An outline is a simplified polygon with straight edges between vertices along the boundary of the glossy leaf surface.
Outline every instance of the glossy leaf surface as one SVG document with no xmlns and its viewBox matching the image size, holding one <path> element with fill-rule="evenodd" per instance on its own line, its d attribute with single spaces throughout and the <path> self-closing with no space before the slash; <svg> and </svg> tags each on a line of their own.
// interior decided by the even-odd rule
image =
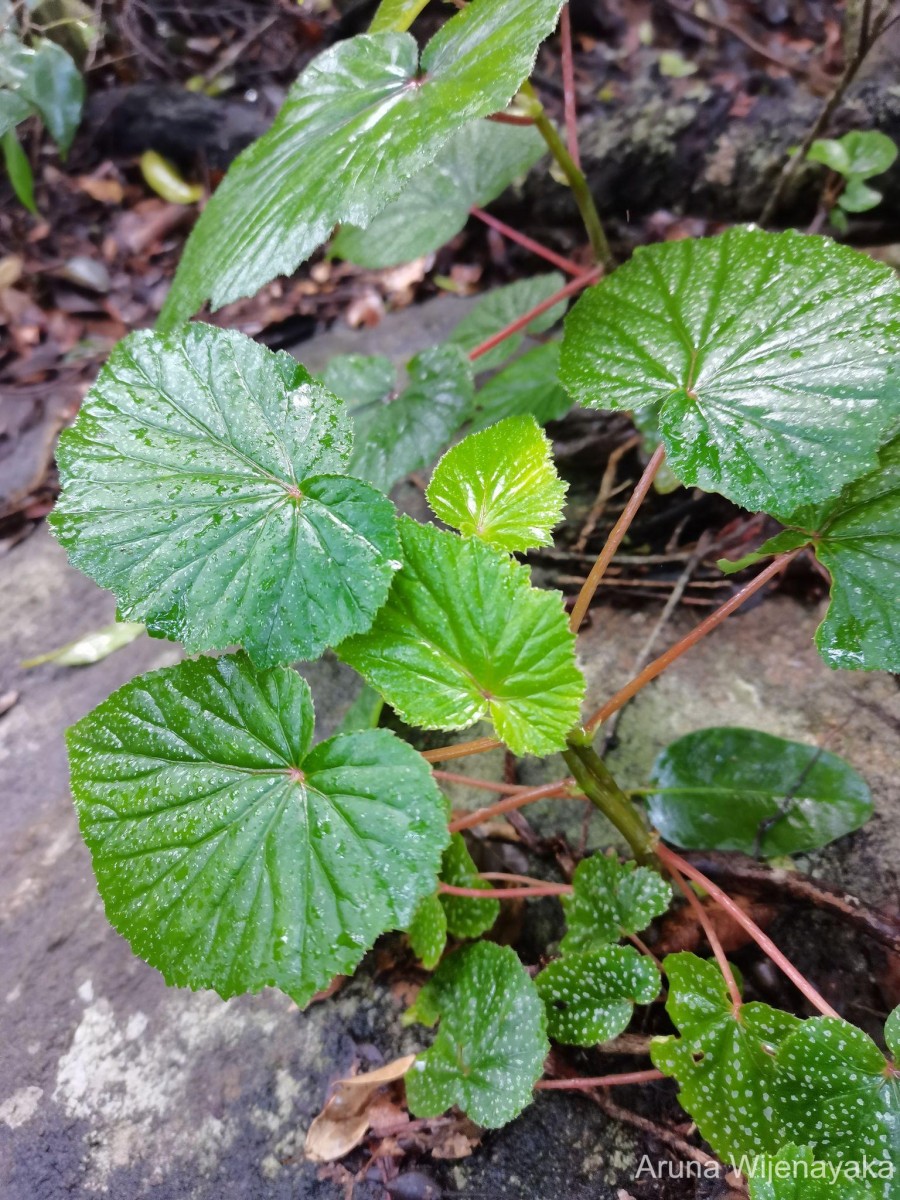
<svg viewBox="0 0 900 1200">
<path fill-rule="evenodd" d="M 774 1156 L 751 1160 L 754 1169 L 749 1178 L 749 1200 L 835 1200 L 838 1194 L 841 1200 L 888 1200 L 883 1193 L 875 1182 L 868 1184 L 849 1177 L 838 1161 L 817 1158 L 810 1147 L 798 1147 L 790 1142 Z"/>
<path fill-rule="evenodd" d="M 165 338 L 148 331 L 131 335 L 116 347 L 81 409 L 73 427 L 61 436 L 58 454 L 64 492 L 50 522 L 74 565 L 117 594 L 121 617 L 146 623 L 151 631 L 182 640 L 190 652 L 242 643 L 259 666 L 318 656 L 326 646 L 368 626 L 386 596 L 399 553 L 393 505 L 367 484 L 344 476 L 351 449 L 350 423 L 344 406 L 287 354 L 275 354 L 241 334 L 194 324 Z"/>
<path fill-rule="evenodd" d="M 465 536 L 476 536 L 489 545 L 512 552 L 552 543 L 551 530 L 560 522 L 566 486 L 555 471 L 551 444 L 532 417 L 511 417 L 485 430 L 470 435 L 446 453 L 436 467 L 427 491 L 428 503 L 439 518 Z"/>
<path fill-rule="evenodd" d="M 109 919 L 138 953 L 175 985 L 214 989 L 224 997 L 276 985 L 302 1005 L 337 974 L 350 972 L 380 932 L 408 925 L 420 900 L 434 891 L 440 856 L 447 840 L 445 805 L 420 754 L 385 729 L 338 736 L 311 749 L 314 715 L 308 686 L 296 672 L 282 667 L 259 673 L 244 654 L 189 661 L 145 675 L 125 685 L 68 732 L 73 796 Z"/>
<path fill-rule="evenodd" d="M 80 122 L 85 92 L 83 79 L 74 61 L 64 49 L 49 39 L 38 38 L 30 48 L 9 33 L 0 37 L 0 87 L 17 99 L 4 100 L 0 113 L 0 127 L 11 127 L 23 118 L 22 105 L 39 114 L 48 132 L 64 156 L 68 150 Z"/>
<path fill-rule="evenodd" d="M 440 1023 L 433 1046 L 420 1055 L 405 1081 L 410 1112 L 419 1117 L 435 1117 L 455 1105 L 480 1125 L 494 1129 L 513 1119 L 531 1100 L 534 1083 L 540 1078 L 548 1048 L 544 1008 L 534 984 L 512 950 L 486 941 L 462 948 L 444 961 L 420 994 L 415 1007 L 429 1024 L 439 1015 Z"/>
<path fill-rule="evenodd" d="M 550 963 L 536 978 L 536 986 L 547 1008 L 548 1033 L 554 1040 L 571 1045 L 590 1046 L 613 1039 L 625 1030 L 631 1019 L 635 1003 L 649 1004 L 659 995 L 660 974 L 654 963 L 631 947 L 608 946 L 596 951 L 566 955 Z"/>
<path fill-rule="evenodd" d="M 343 642 L 338 655 L 367 679 L 409 724 L 431 729 L 460 729 L 489 714 L 499 737 L 517 754 L 546 754 L 562 748 L 567 734 L 578 718 L 584 683 L 574 658 L 574 636 L 570 633 L 559 593 L 531 588 L 529 570 L 475 539 L 466 539 L 400 518 L 403 565 L 371 631 Z"/>
<path fill-rule="evenodd" d="M 422 899 L 416 909 L 407 932 L 412 949 L 425 968 L 431 970 L 437 965 L 444 950 L 447 938 L 447 917 L 440 898 L 436 893 Z"/>
<path fill-rule="evenodd" d="M 872 795 L 863 778 L 843 759 L 823 749 L 752 730 L 728 727 L 705 729 L 678 739 L 664 750 L 654 764 L 651 783 L 664 789 L 648 798 L 649 818 L 666 840 L 691 849 L 737 850 L 769 857 L 817 849 L 866 823 L 872 812 Z"/>
<path fill-rule="evenodd" d="M 803 504 L 828 499 L 874 466 L 878 449 L 900 417 L 900 283 L 892 271 L 866 256 L 826 238 L 739 228 L 710 239 L 690 239 L 647 247 L 579 299 L 565 324 L 560 377 L 574 399 L 585 406 L 606 409 L 654 408 L 671 467 L 683 482 L 723 494 L 744 507 L 783 516 Z"/>
<path fill-rule="evenodd" d="M 271 129 L 238 157 L 203 213 L 189 241 L 160 320 L 169 328 L 190 317 L 207 298 L 216 307 L 254 292 L 276 276 L 291 273 L 342 222 L 363 227 L 402 190 L 408 179 L 431 163 L 451 135 L 468 122 L 504 108 L 532 68 L 538 45 L 554 28 L 562 0 L 523 0 L 512 7 L 504 0 L 475 0 L 440 29 L 419 57 L 416 41 L 407 33 L 385 32 L 359 36 L 339 43 L 319 55 L 297 79 Z"/>
<path fill-rule="evenodd" d="M 658 916 L 666 911 L 672 899 L 671 888 L 658 872 L 646 867 L 637 867 L 634 862 L 621 863 L 614 855 L 595 853 L 578 864 L 573 877 L 574 893 L 561 897 L 568 929 L 560 945 L 564 954 L 599 949 L 628 935 L 642 931 Z"/>
</svg>

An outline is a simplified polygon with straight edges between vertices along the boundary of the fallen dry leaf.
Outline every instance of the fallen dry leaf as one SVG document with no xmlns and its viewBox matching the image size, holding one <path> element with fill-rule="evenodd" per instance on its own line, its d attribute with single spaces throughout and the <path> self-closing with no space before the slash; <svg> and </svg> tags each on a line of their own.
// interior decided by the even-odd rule
<svg viewBox="0 0 900 1200">
<path fill-rule="evenodd" d="M 306 1157 L 316 1162 L 330 1162 L 343 1157 L 362 1142 L 370 1126 L 377 1093 L 384 1086 L 402 1079 L 415 1061 L 415 1055 L 408 1055 L 397 1059 L 376 1070 L 337 1081 L 321 1113 L 314 1119 L 307 1133 L 304 1152 Z"/>
</svg>

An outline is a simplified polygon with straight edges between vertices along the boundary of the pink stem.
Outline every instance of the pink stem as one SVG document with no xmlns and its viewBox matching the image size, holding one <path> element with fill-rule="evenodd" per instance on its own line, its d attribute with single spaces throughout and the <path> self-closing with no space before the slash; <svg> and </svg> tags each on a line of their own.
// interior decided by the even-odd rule
<svg viewBox="0 0 900 1200">
<path fill-rule="evenodd" d="M 729 993 L 733 1010 L 733 1015 L 737 1018 L 742 1006 L 743 1000 L 721 943 L 708 916 L 699 900 L 676 867 L 670 864 L 671 875 L 693 911 L 702 928 L 715 957 Z"/>
<path fill-rule="evenodd" d="M 510 240 L 520 245 L 569 274 L 575 276 L 582 274 L 582 269 L 579 265 L 546 247 L 522 233 L 485 211 L 477 207 L 473 207 L 469 212 L 488 226 L 496 230 Z"/>
<path fill-rule="evenodd" d="M 493 818 L 518 809 L 533 802 L 563 794 L 574 785 L 574 780 L 566 779 L 556 783 L 530 789 L 524 789 L 493 805 L 471 812 L 451 822 L 449 828 L 451 833 L 471 828 Z"/>
<path fill-rule="evenodd" d="M 480 889 L 473 887 L 461 887 L 440 882 L 438 886 L 439 893 L 454 896 L 477 899 L 507 899 L 523 897 L 535 897 L 569 895 L 575 890 L 569 885 L 547 883 L 534 886 L 529 886 L 493 889 Z"/>
<path fill-rule="evenodd" d="M 474 361 L 488 352 L 507 338 L 525 329 L 534 319 L 584 288 L 597 281 L 603 273 L 603 267 L 598 267 L 578 276 L 563 288 L 472 350 L 469 354 L 470 360 Z"/>
<path fill-rule="evenodd" d="M 580 171 L 581 165 L 577 129 L 576 101 L 571 23 L 571 18 L 568 3 L 562 9 L 560 20 L 561 54 L 564 99 L 565 121 L 569 154 Z"/>
<path fill-rule="evenodd" d="M 637 1071 L 594 1077 L 579 1077 L 567 1079 L 539 1080 L 535 1085 L 535 1089 L 548 1090 L 585 1090 L 594 1088 L 645 1083 L 664 1079 L 662 1072 L 654 1069 Z"/>
<path fill-rule="evenodd" d="M 434 770 L 433 775 L 435 779 L 447 782 L 495 792 L 506 795 L 513 795 L 531 790 L 526 785 L 510 784 L 472 777 L 458 773 L 441 770 Z"/>
</svg>

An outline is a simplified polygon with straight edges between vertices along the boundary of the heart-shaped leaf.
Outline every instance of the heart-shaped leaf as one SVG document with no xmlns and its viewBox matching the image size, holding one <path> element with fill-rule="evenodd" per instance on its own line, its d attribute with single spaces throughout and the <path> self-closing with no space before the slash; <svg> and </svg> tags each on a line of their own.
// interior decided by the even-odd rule
<svg viewBox="0 0 900 1200">
<path fill-rule="evenodd" d="M 337 736 L 311 749 L 314 715 L 308 684 L 287 667 L 258 673 L 245 655 L 192 660 L 139 677 L 120 689 L 68 732 L 73 795 L 109 920 L 170 984 L 215 990 L 223 997 L 277 985 L 301 1005 L 339 973 L 351 972 L 379 933 L 408 925 L 420 900 L 434 892 L 441 853 L 447 841 L 445 805 L 420 754 L 385 729 Z"/>
<path fill-rule="evenodd" d="M 531 588 L 529 570 L 476 539 L 465 539 L 401 517 L 400 526 L 404 564 L 371 631 L 344 641 L 338 654 L 384 696 L 407 723 L 430 729 L 460 729 L 490 714 L 498 736 L 517 754 L 549 754 L 564 747 L 566 736 L 577 720 L 585 682 L 575 663 L 574 643 L 558 593 Z"/>
<path fill-rule="evenodd" d="M 511 1120 L 531 1102 L 534 1083 L 540 1078 L 548 1048 L 544 1008 L 534 984 L 511 948 L 482 941 L 461 949 L 446 959 L 420 994 L 413 1012 L 430 1024 L 439 1016 L 441 1021 L 433 1045 L 419 1057 L 405 1080 L 410 1111 L 417 1117 L 435 1117 L 455 1105 L 484 1128 L 497 1128 Z"/>
<path fill-rule="evenodd" d="M 571 400 L 559 382 L 558 371 L 560 348 L 560 342 L 547 342 L 528 350 L 492 376 L 476 393 L 472 430 L 487 428 L 505 417 L 531 415 L 542 425 L 562 418 L 572 406 Z"/>
<path fill-rule="evenodd" d="M 274 353 L 238 333 L 196 324 L 166 338 L 148 331 L 131 335 L 116 347 L 57 452 L 64 492 L 50 522 L 74 565 L 117 595 L 121 617 L 146 623 L 151 631 L 182 640 L 190 652 L 242 643 L 259 666 L 318 656 L 325 647 L 367 627 L 386 596 L 399 555 L 394 506 L 369 485 L 344 476 L 352 442 L 346 408 L 286 353 Z"/>
<path fill-rule="evenodd" d="M 500 902 L 490 898 L 482 900 L 473 898 L 441 894 L 440 898 L 446 917 L 446 930 L 456 938 L 476 938 L 491 929 L 499 916 Z M 477 866 L 473 861 L 461 834 L 456 833 L 451 836 L 450 843 L 444 853 L 441 870 L 441 881 L 454 886 L 490 891 L 492 884 L 479 878 Z"/>
<path fill-rule="evenodd" d="M 436 966 L 442 955 L 446 944 L 448 930 L 446 913 L 440 897 L 436 893 L 422 899 L 416 909 L 407 932 L 412 949 L 425 967 L 430 970 Z"/>
<path fill-rule="evenodd" d="M 669 954 L 662 964 L 670 986 L 666 1008 L 681 1037 L 653 1038 L 650 1053 L 654 1066 L 680 1083 L 679 1102 L 697 1124 L 702 1136 L 725 1162 L 736 1164 L 741 1155 L 774 1154 L 789 1138 L 776 1106 L 778 1091 L 774 1052 L 789 1034 L 802 1024 L 798 1018 L 760 1003 L 744 1004 L 736 1015 L 718 966 L 688 953 Z"/>
<path fill-rule="evenodd" d="M 547 150 L 544 141 L 533 127 L 518 127 L 485 120 L 470 122 L 450 138 L 427 169 L 411 179 L 400 195 L 377 215 L 365 229 L 345 224 L 332 243 L 332 253 L 369 269 L 385 268 L 429 254 L 453 238 L 467 223 L 472 206 L 482 207 L 497 197 L 514 180 L 525 173 Z"/>
<path fill-rule="evenodd" d="M 552 543 L 551 529 L 560 522 L 567 485 L 558 477 L 552 458 L 552 446 L 533 417 L 511 417 L 485 430 L 472 434 L 446 453 L 435 469 L 426 496 L 436 516 L 466 536 L 476 536 L 488 544 L 512 552 Z"/>
<path fill-rule="evenodd" d="M 536 986 L 546 1006 L 549 1037 L 566 1044 L 588 1046 L 611 1040 L 625 1030 L 631 1019 L 635 1003 L 649 1004 L 659 995 L 661 975 L 653 961 L 641 955 L 632 947 L 608 946 L 596 951 L 567 955 L 550 963 L 536 978 Z"/>
<path fill-rule="evenodd" d="M 557 271 L 534 276 L 488 291 L 454 329 L 449 340 L 460 346 L 468 353 L 552 296 L 564 286 L 563 276 Z M 551 328 L 566 313 L 567 301 L 563 300 L 532 320 L 522 332 L 510 336 L 476 360 L 476 370 L 481 372 L 496 369 L 519 349 L 526 334 L 536 334 Z"/>
<path fill-rule="evenodd" d="M 577 402 L 596 409 L 654 409 L 671 467 L 683 482 L 721 493 L 742 506 L 778 515 L 832 496 L 873 467 L 879 448 L 900 417 L 900 283 L 891 269 L 828 238 L 737 228 L 715 238 L 671 242 L 647 247 L 581 297 L 566 320 L 560 378 Z"/>
<path fill-rule="evenodd" d="M 252 293 L 279 274 L 291 274 L 343 221 L 363 227 L 405 187 L 406 181 L 433 161 L 451 134 L 469 122 L 504 108 L 531 70 L 539 44 L 555 27 L 562 0 L 522 0 L 511 8 L 506 0 L 473 0 L 434 35 L 419 59 L 417 43 L 409 33 L 383 32 L 346 39 L 320 54 L 296 80 L 271 129 L 238 157 L 204 211 L 189 240 L 160 320 L 167 329 L 190 317 L 207 298 L 216 307 Z"/>
<path fill-rule="evenodd" d="M 646 867 L 637 867 L 634 862 L 622 863 L 612 853 L 593 855 L 579 863 L 573 877 L 573 894 L 561 897 L 567 924 L 567 931 L 561 943 L 563 954 L 600 949 L 627 936 L 644 930 L 655 918 L 666 911 L 672 899 L 671 888 L 658 872 Z"/>
<path fill-rule="evenodd" d="M 654 764 L 651 783 L 661 789 L 648 798 L 649 816 L 665 839 L 686 848 L 734 850 L 771 856 L 799 853 L 819 848 L 864 824 L 872 814 L 872 796 L 863 778 L 841 758 L 825 750 L 748 729 L 724 727 L 702 730 L 678 739 L 662 752 Z"/>
</svg>

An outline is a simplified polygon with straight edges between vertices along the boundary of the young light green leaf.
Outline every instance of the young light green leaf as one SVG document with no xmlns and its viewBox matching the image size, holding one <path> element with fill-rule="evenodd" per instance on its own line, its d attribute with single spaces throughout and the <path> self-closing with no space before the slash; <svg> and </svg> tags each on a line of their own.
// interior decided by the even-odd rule
<svg viewBox="0 0 900 1200">
<path fill-rule="evenodd" d="M 486 293 L 454 329 L 449 340 L 469 352 L 552 296 L 564 286 L 563 276 L 557 271 L 546 274 L 533 276 Z M 511 336 L 477 359 L 476 370 L 481 372 L 496 369 L 518 350 L 526 333 L 536 334 L 551 328 L 565 314 L 567 302 L 562 301 L 531 321 L 524 331 Z"/>
<path fill-rule="evenodd" d="M 408 925 L 420 900 L 434 892 L 440 856 L 447 841 L 445 805 L 420 754 L 385 729 L 338 736 L 311 749 L 314 718 L 309 686 L 290 668 L 256 672 L 244 654 L 188 661 L 140 677 L 125 685 L 68 732 L 73 796 L 109 919 L 136 951 L 175 985 L 214 989 L 224 997 L 277 985 L 302 1006 L 336 974 L 352 971 L 379 933 Z"/>
<path fill-rule="evenodd" d="M 650 783 L 661 789 L 648 798 L 649 817 L 667 841 L 692 849 L 738 850 L 767 857 L 794 854 L 817 849 L 866 823 L 872 812 L 872 796 L 864 779 L 840 757 L 820 748 L 782 739 L 759 731 L 729 727 L 705 729 L 678 739 L 661 752 L 654 765 Z"/>
<path fill-rule="evenodd" d="M 897 157 L 898 149 L 892 138 L 877 130 L 864 131 L 852 131 L 837 139 L 819 139 L 813 142 L 807 156 L 812 161 L 820 162 L 844 177 L 855 176 L 863 180 L 880 174 L 890 169 Z"/>
<path fill-rule="evenodd" d="M 510 417 L 487 429 L 470 435 L 446 453 L 436 467 L 426 494 L 429 504 L 440 519 L 466 536 L 477 536 L 487 544 L 512 552 L 552 543 L 551 529 L 562 519 L 562 508 L 567 488 L 557 474 L 552 457 L 552 446 L 533 417 Z"/>
<path fill-rule="evenodd" d="M 405 32 L 414 20 L 425 7 L 427 0 L 381 0 L 377 10 L 369 27 L 369 33 L 388 31 Z"/>
<path fill-rule="evenodd" d="M 845 1165 L 833 1160 L 817 1159 L 810 1147 L 798 1147 L 790 1142 L 774 1156 L 754 1156 L 747 1165 L 750 1200 L 834 1200 L 838 1196 L 843 1200 L 875 1200 L 879 1193 L 867 1184 L 849 1176 Z"/>
<path fill-rule="evenodd" d="M 437 965 L 445 948 L 448 930 L 446 913 L 440 897 L 435 893 L 422 899 L 416 909 L 408 931 L 408 935 L 411 947 L 426 969 L 432 970 Z"/>
<path fill-rule="evenodd" d="M 26 669 L 52 662 L 62 666 L 76 666 L 89 665 L 100 661 L 115 651 L 129 644 L 145 631 L 145 627 L 142 623 L 126 622 L 116 622 L 98 630 L 88 633 L 60 648 L 24 660 L 20 665 Z"/>
<path fill-rule="evenodd" d="M 566 736 L 578 718 L 585 683 L 575 663 L 574 643 L 558 593 L 531 588 L 529 570 L 475 539 L 465 539 L 401 517 L 400 524 L 404 568 L 397 575 L 387 601 L 370 632 L 348 639 L 339 647 L 339 656 L 375 686 L 408 724 L 435 729 L 462 729 L 489 714 L 499 737 L 517 754 L 549 754 L 564 747 Z"/>
<path fill-rule="evenodd" d="M 474 1121 L 487 1128 L 497 1128 L 509 1122 L 531 1102 L 534 1083 L 540 1078 L 548 1049 L 544 1008 L 534 984 L 511 948 L 481 941 L 457 951 L 442 963 L 432 980 L 422 990 L 416 1006 L 428 1019 L 440 1014 L 440 1025 L 433 1045 L 419 1057 L 405 1080 L 410 1111 L 417 1117 L 435 1117 L 455 1104 Z"/>
<path fill-rule="evenodd" d="M 892 1055 L 897 1065 L 900 1066 L 900 1005 L 898 1005 L 889 1016 L 885 1026 L 885 1040 L 889 1051 Z"/>
<path fill-rule="evenodd" d="M 429 254 L 452 239 L 467 223 L 472 206 L 483 207 L 498 196 L 540 158 L 547 148 L 534 127 L 518 127 L 480 119 L 461 128 L 443 147 L 434 162 L 408 182 L 403 191 L 364 228 L 343 224 L 330 249 L 339 257 L 371 269 L 388 267 Z"/>
<path fill-rule="evenodd" d="M 657 872 L 647 867 L 637 867 L 634 862 L 621 863 L 613 854 L 597 854 L 582 860 L 576 869 L 573 878 L 574 893 L 561 897 L 568 929 L 560 945 L 563 954 L 600 949 L 624 937 L 644 930 L 655 918 L 666 911 L 672 899 L 671 887 Z"/>
<path fill-rule="evenodd" d="M 882 194 L 875 189 L 870 187 L 859 178 L 853 177 L 848 182 L 838 201 L 839 206 L 844 212 L 859 213 L 868 211 L 876 207 L 881 202 Z"/>
<path fill-rule="evenodd" d="M 486 428 L 507 417 L 531 414 L 541 425 L 563 418 L 573 404 L 558 380 L 560 342 L 548 342 L 529 349 L 492 376 L 476 393 L 474 415 L 472 426 L 473 431 Z"/>
<path fill-rule="evenodd" d="M 238 333 L 197 324 L 165 337 L 149 331 L 132 334 L 116 347 L 70 429 L 61 436 L 58 454 L 64 492 L 50 522 L 74 565 L 117 595 L 121 617 L 145 622 L 151 631 L 182 640 L 190 652 L 242 643 L 259 666 L 318 656 L 326 646 L 367 627 L 387 594 L 399 554 L 394 506 L 366 483 L 344 477 L 351 446 L 350 424 L 344 406 L 287 354 L 276 354 Z"/>
<path fill-rule="evenodd" d="M 14 128 L 9 128 L 3 135 L 1 143 L 5 167 L 13 190 L 22 205 L 34 215 L 38 212 L 34 195 L 34 180 L 31 166 Z"/>
<path fill-rule="evenodd" d="M 811 542 L 819 560 L 832 576 L 831 602 L 825 618 L 816 633 L 816 642 L 823 659 L 834 668 L 900 671 L 900 435 L 882 449 L 878 469 L 850 486 L 835 500 L 817 508 L 806 506 L 785 519 L 790 528 L 761 547 L 761 554 L 778 553 Z"/>
<path fill-rule="evenodd" d="M 567 955 L 550 963 L 536 978 L 536 986 L 546 1006 L 549 1037 L 566 1044 L 588 1046 L 610 1040 L 625 1030 L 631 1019 L 635 1003 L 649 1004 L 658 996 L 660 988 L 659 970 L 651 960 L 642 956 L 633 947 L 608 946 L 596 951 Z"/>
<path fill-rule="evenodd" d="M 445 914 L 447 931 L 455 937 L 464 938 L 477 938 L 492 928 L 500 913 L 499 901 L 492 899 L 478 899 L 441 894 L 439 898 Z M 454 886 L 490 891 L 492 884 L 478 877 L 478 870 L 470 855 L 462 835 L 457 832 L 451 836 L 450 843 L 444 853 L 441 870 L 441 881 Z"/>
<path fill-rule="evenodd" d="M 679 1102 L 694 1120 L 704 1138 L 723 1161 L 734 1164 L 744 1154 L 774 1154 L 789 1139 L 776 1107 L 777 1084 L 774 1051 L 801 1022 L 798 1018 L 760 1003 L 744 1004 L 735 1015 L 724 980 L 716 964 L 687 953 L 668 955 L 662 964 L 670 986 L 666 1008 L 681 1037 L 655 1037 L 651 1043 L 651 1058 L 657 1069 L 679 1081 Z"/>
<path fill-rule="evenodd" d="M 879 448 L 900 417 L 900 283 L 891 269 L 829 238 L 737 228 L 717 237 L 677 241 L 643 248 L 626 264 L 581 297 L 566 320 L 560 377 L 574 399 L 589 407 L 626 410 L 653 407 L 671 467 L 685 483 L 721 493 L 744 507 L 779 515 L 832 496 L 874 466 Z"/>
<path fill-rule="evenodd" d="M 204 211 L 189 240 L 160 320 L 167 329 L 189 318 L 207 298 L 216 307 L 252 293 L 279 274 L 289 274 L 327 238 L 335 225 L 346 222 L 363 227 L 404 188 L 407 180 L 432 162 L 451 134 L 469 122 L 504 108 L 531 70 L 539 43 L 554 29 L 562 0 L 520 0 L 512 10 L 506 0 L 474 0 L 440 29 L 419 57 L 416 41 L 407 33 L 375 33 L 342 41 L 320 54 L 297 79 L 271 129 L 239 156 Z"/>
</svg>

